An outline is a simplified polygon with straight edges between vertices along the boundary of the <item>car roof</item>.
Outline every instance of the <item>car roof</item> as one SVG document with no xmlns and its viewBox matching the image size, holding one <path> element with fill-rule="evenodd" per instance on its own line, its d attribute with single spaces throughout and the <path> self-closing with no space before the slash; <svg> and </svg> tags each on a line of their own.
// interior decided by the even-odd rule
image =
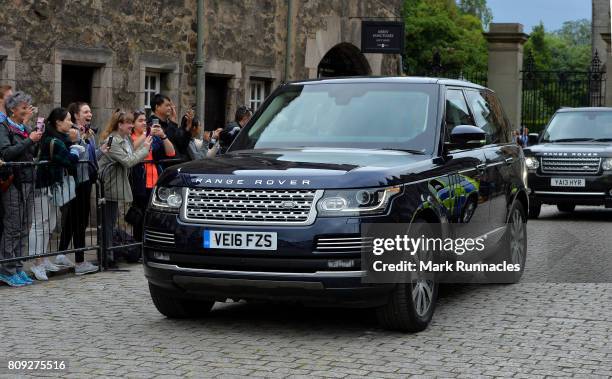
<svg viewBox="0 0 612 379">
<path fill-rule="evenodd" d="M 567 108 L 562 108 L 558 110 L 557 109 L 557 113 L 578 112 L 596 112 L 594 111 L 601 112 L 612 112 L 612 107 L 565 107 Z"/>
<path fill-rule="evenodd" d="M 368 76 L 366 77 L 340 77 L 334 78 L 312 79 L 289 82 L 288 85 L 303 85 L 326 84 L 346 84 L 369 83 L 400 83 L 413 84 L 431 84 L 468 87 L 478 89 L 486 89 L 483 86 L 467 81 L 443 78 L 431 77 L 420 77 L 412 76 L 398 77 Z"/>
</svg>

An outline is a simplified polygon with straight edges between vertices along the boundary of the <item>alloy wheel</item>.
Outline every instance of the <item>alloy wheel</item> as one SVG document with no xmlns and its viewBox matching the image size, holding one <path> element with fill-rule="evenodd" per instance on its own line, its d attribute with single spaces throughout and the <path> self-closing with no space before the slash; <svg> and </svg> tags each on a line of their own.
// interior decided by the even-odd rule
<svg viewBox="0 0 612 379">
<path fill-rule="evenodd" d="M 430 280 L 420 279 L 412 283 L 412 295 L 416 313 L 421 317 L 427 314 L 433 302 L 434 282 Z"/>
<path fill-rule="evenodd" d="M 520 264 L 524 261 L 525 253 L 525 245 L 526 235 L 525 224 L 523 220 L 519 211 L 515 210 L 512 214 L 510 228 L 510 238 L 511 260 L 513 264 Z"/>
</svg>

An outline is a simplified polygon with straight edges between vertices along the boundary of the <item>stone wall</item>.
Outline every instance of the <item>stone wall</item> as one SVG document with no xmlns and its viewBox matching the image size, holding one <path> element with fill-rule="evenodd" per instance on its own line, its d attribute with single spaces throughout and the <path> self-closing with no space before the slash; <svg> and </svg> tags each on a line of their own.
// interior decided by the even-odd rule
<svg viewBox="0 0 612 379">
<path fill-rule="evenodd" d="M 609 55 L 607 43 L 605 41 L 602 37 L 602 34 L 610 34 L 610 19 L 611 15 L 610 6 L 610 0 L 593 0 L 592 11 L 592 39 L 593 51 L 597 50 L 603 62 L 607 61 Z"/>
<path fill-rule="evenodd" d="M 140 108 L 144 100 L 144 73 L 151 69 L 164 73 L 163 92 L 169 95 L 183 109 L 195 103 L 196 0 L 3 0 L 0 16 L 0 81 L 9 83 L 32 94 L 43 115 L 61 101 L 62 64 L 88 65 L 95 68 L 92 86 L 92 102 L 99 127 L 114 108 Z M 273 88 L 284 80 L 287 9 L 287 0 L 206 0 L 205 5 L 205 57 L 207 74 L 227 76 L 229 88 L 226 113 L 232 114 L 237 104 L 246 103 L 250 77 L 267 78 Z M 400 13 L 401 0 L 385 1 L 349 0 L 319 0 L 305 1 L 295 0 L 294 5 L 290 80 L 316 76 L 316 65 L 327 51 L 342 41 L 360 47 L 360 17 L 389 17 Z M 397 74 L 397 56 L 370 54 L 366 56 L 373 74 Z"/>
</svg>

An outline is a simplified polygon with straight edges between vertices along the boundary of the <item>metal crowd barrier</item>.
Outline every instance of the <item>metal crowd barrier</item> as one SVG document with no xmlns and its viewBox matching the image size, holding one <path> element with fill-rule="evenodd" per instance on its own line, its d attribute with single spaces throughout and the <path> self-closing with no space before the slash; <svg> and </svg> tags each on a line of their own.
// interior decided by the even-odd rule
<svg viewBox="0 0 612 379">
<path fill-rule="evenodd" d="M 97 187 L 89 181 L 81 182 L 76 177 L 70 176 L 73 182 L 63 181 L 54 186 L 39 188 L 36 180 L 42 175 L 52 175 L 55 169 L 64 174 L 63 170 L 45 161 L 38 162 L 6 162 L 0 165 L 0 235 L 0 264 L 55 256 L 62 254 L 84 253 L 90 251 L 99 251 L 97 240 L 97 225 L 93 225 L 89 222 L 90 216 L 97 217 L 97 211 L 95 207 L 90 208 L 92 214 L 76 207 L 75 203 L 77 192 L 82 196 L 89 192 L 88 198 L 97 197 Z M 84 172 L 89 169 L 87 160 L 78 163 L 77 172 Z M 75 232 L 82 237 L 78 242 L 75 236 Z M 85 199 L 89 205 L 89 200 Z"/>
<path fill-rule="evenodd" d="M 97 262 L 101 270 L 110 268 L 113 262 L 122 257 L 128 261 L 138 261 L 142 253 L 142 225 L 135 226 L 125 222 L 125 216 L 134 202 L 116 201 L 117 196 L 123 199 L 130 198 L 126 191 L 132 189 L 132 179 L 128 188 L 112 177 L 112 167 L 119 164 L 110 165 L 99 171 L 95 182 L 90 180 L 86 182 L 79 181 L 79 172 L 84 173 L 88 168 L 89 161 L 78 162 L 77 176 L 70 179 L 63 180 L 52 188 L 37 188 L 36 179 L 42 175 L 47 175 L 59 167 L 46 161 L 38 162 L 8 162 L 0 163 L 0 237 L 0 265 L 8 263 L 51 257 L 63 254 L 85 253 L 95 251 Z M 141 162 L 166 167 L 183 162 L 179 159 Z M 139 196 L 140 206 L 146 208 L 149 199 Z M 83 209 L 84 205 L 89 207 L 88 213 Z M 79 232 L 75 238 L 75 231 Z"/>
<path fill-rule="evenodd" d="M 143 229 L 142 224 L 134 225 L 127 222 L 125 217 L 133 206 L 141 210 L 144 218 L 144 211 L 149 201 L 150 192 L 140 197 L 133 191 L 134 187 L 133 177 L 130 177 L 130 187 L 127 188 L 113 176 L 113 170 L 121 165 L 117 162 L 106 167 L 100 171 L 98 179 L 98 190 L 100 195 L 97 200 L 99 220 L 98 228 L 101 232 L 99 238 L 99 250 L 103 253 L 100 260 L 102 268 L 107 268 L 120 257 L 129 262 L 135 262 L 142 256 L 142 249 Z M 141 164 L 153 164 L 159 166 L 161 170 L 172 165 L 183 162 L 183 159 L 164 159 L 155 161 L 144 160 Z M 124 199 L 129 196 L 133 198 L 132 202 L 117 201 L 117 199 Z M 131 196 L 125 191 L 132 191 Z M 108 180 L 110 185 L 105 185 Z M 134 172 L 132 168 L 130 174 Z"/>
</svg>

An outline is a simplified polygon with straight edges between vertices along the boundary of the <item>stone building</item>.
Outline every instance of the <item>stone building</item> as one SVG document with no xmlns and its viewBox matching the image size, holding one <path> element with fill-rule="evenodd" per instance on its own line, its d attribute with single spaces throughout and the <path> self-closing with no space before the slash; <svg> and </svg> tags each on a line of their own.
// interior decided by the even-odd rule
<svg viewBox="0 0 612 379">
<path fill-rule="evenodd" d="M 195 105 L 197 29 L 196 0 L 4 0 L 0 17 L 0 83 L 7 83 L 32 94 L 43 115 L 47 114 L 51 108 L 78 100 L 91 102 L 97 126 L 101 126 L 113 109 L 120 107 L 131 109 L 147 107 L 150 95 L 158 91 L 168 95 L 179 105 L 179 113 Z M 230 119 L 237 105 L 244 104 L 257 108 L 274 87 L 285 81 L 334 75 L 394 75 L 398 73 L 399 56 L 360 53 L 361 20 L 365 18 L 398 18 L 402 0 L 292 0 L 292 13 L 288 15 L 289 0 L 205 0 L 205 32 L 204 45 L 206 78 L 205 93 L 205 124 L 207 128 L 221 126 Z M 292 31 L 287 44 L 288 16 Z M 285 75 L 286 58 L 289 64 Z"/>
</svg>

